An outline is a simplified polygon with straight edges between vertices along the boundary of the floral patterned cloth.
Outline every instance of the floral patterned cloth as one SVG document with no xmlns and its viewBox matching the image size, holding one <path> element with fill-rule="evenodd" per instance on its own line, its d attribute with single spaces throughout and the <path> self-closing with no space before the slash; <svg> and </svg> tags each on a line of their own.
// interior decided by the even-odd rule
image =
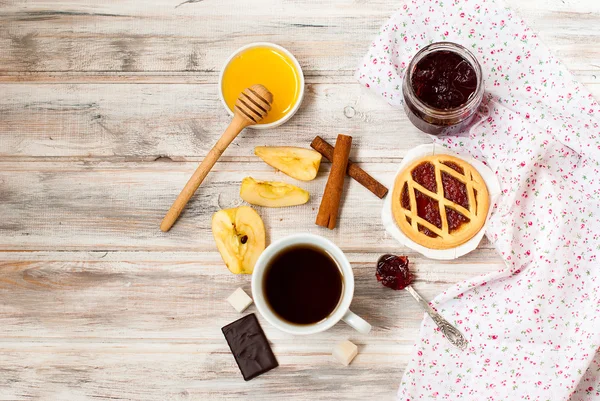
<svg viewBox="0 0 600 401">
<path fill-rule="evenodd" d="M 469 154 L 490 166 L 499 177 L 503 195 L 494 207 L 486 235 L 507 263 L 504 269 L 457 284 L 434 299 L 431 304 L 458 326 L 470 341 L 464 353 L 450 346 L 428 316 L 423 322 L 413 355 L 401 381 L 398 397 L 402 400 L 569 400 L 599 399 L 600 395 L 600 358 L 597 354 L 600 338 L 600 107 L 586 90 L 548 50 L 515 13 L 498 0 L 414 0 L 401 3 L 401 8 L 382 28 L 357 71 L 358 80 L 398 107 L 402 102 L 401 86 L 405 70 L 412 56 L 423 46 L 436 41 L 450 41 L 462 44 L 474 53 L 482 66 L 487 93 L 478 120 L 468 131 L 456 136 L 433 138 L 458 153 Z"/>
</svg>

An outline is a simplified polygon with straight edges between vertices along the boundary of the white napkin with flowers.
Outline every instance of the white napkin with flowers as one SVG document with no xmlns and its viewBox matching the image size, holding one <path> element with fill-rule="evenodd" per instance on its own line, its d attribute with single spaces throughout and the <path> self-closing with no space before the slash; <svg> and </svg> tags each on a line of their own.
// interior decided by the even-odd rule
<svg viewBox="0 0 600 401">
<path fill-rule="evenodd" d="M 600 107 L 588 92 L 549 51 L 520 19 L 499 0 L 407 0 L 382 28 L 357 71 L 359 81 L 398 107 L 402 102 L 402 80 L 410 59 L 423 46 L 436 41 L 450 41 L 462 44 L 474 53 L 482 66 L 486 91 L 478 122 L 468 131 L 456 136 L 434 138 L 457 153 L 468 154 L 486 163 L 497 175 L 503 192 L 490 218 L 486 234 L 507 263 L 505 269 L 457 284 L 434 299 L 431 304 L 456 325 L 469 339 L 469 348 L 463 352 L 451 347 L 427 316 L 422 323 L 419 340 L 402 379 L 398 395 L 400 400 L 522 400 L 585 400 L 600 396 L 600 252 Z"/>
</svg>

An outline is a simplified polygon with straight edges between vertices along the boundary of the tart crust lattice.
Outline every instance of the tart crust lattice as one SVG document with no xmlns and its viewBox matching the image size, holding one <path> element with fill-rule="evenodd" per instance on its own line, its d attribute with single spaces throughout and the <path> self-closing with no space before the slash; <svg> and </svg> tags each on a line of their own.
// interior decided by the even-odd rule
<svg viewBox="0 0 600 401">
<path fill-rule="evenodd" d="M 465 243 L 478 233 L 485 223 L 489 206 L 489 193 L 484 180 L 475 168 L 463 160 L 450 155 L 438 154 L 417 159 L 397 176 L 392 196 L 392 213 L 397 224 L 403 233 L 416 243 L 431 249 L 450 249 Z"/>
</svg>

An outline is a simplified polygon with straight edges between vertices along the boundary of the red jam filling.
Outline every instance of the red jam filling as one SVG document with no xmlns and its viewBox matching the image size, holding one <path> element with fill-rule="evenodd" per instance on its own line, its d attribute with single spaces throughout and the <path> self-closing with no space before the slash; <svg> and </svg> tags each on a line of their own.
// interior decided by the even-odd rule
<svg viewBox="0 0 600 401">
<path fill-rule="evenodd" d="M 419 231 L 428 236 L 432 238 L 437 238 L 438 236 L 438 235 L 427 228 L 421 225 L 422 224 L 417 224 L 418 228 Z"/>
<path fill-rule="evenodd" d="M 444 192 L 444 197 L 449 200 L 467 209 L 469 208 L 469 203 L 468 199 L 467 188 L 465 184 L 454 177 L 447 173 L 442 171 L 441 175 Z"/>
<path fill-rule="evenodd" d="M 408 184 L 406 183 L 404 183 L 403 189 L 402 191 L 401 204 L 404 209 L 410 209 L 410 200 L 408 192 Z"/>
<path fill-rule="evenodd" d="M 417 212 L 418 216 L 419 216 L 433 225 L 441 229 L 442 227 L 441 215 L 439 209 L 439 205 L 438 201 L 433 199 L 428 196 L 423 194 L 415 189 L 415 195 L 417 206 Z M 420 231 L 429 236 L 438 236 L 425 227 L 420 227 Z"/>
<path fill-rule="evenodd" d="M 460 213 L 450 208 L 445 207 L 446 215 L 448 223 L 448 228 L 450 233 L 451 233 L 460 227 L 464 223 L 468 223 L 470 220 L 466 217 Z"/>
<path fill-rule="evenodd" d="M 416 96 L 424 103 L 433 108 L 444 110 L 455 109 L 465 104 L 476 90 L 477 86 L 477 75 L 472 65 L 462 56 L 452 51 L 440 50 L 431 53 L 425 56 L 416 64 L 411 83 Z"/>
<path fill-rule="evenodd" d="M 440 162 L 443 164 L 458 172 L 459 173 L 464 175 L 464 170 L 462 167 L 455 163 L 451 161 L 442 161 L 444 162 Z"/>
<path fill-rule="evenodd" d="M 406 256 L 399 256 L 388 254 L 381 256 L 377 262 L 376 275 L 377 280 L 387 287 L 396 290 L 400 290 L 405 288 L 412 283 L 413 278 L 409 271 L 408 265 L 409 261 Z"/>
<path fill-rule="evenodd" d="M 412 172 L 412 177 L 414 181 L 415 181 L 428 190 L 432 192 L 437 192 L 437 185 L 435 171 L 435 167 L 432 163 L 424 162 L 415 167 Z"/>
</svg>

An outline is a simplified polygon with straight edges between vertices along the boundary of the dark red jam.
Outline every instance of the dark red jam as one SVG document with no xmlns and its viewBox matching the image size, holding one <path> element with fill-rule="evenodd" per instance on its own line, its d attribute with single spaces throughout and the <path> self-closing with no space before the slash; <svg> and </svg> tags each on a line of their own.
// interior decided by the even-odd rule
<svg viewBox="0 0 600 401">
<path fill-rule="evenodd" d="M 437 191 L 437 184 L 435 172 L 435 167 L 432 163 L 424 162 L 415 167 L 412 172 L 411 175 L 414 181 L 415 181 L 428 190 L 434 193 L 438 192 Z"/>
<path fill-rule="evenodd" d="M 477 78 L 475 70 L 467 60 L 456 52 L 442 50 L 428 54 L 418 62 L 412 75 L 412 86 L 417 97 L 428 106 L 443 110 L 455 109 L 466 103 L 476 90 L 477 86 Z"/>
<path fill-rule="evenodd" d="M 442 229 L 442 222 L 439 207 L 438 201 L 433 199 L 426 195 L 425 195 L 418 191 L 415 191 L 415 196 L 417 204 L 417 214 L 425 220 L 438 228 Z M 419 230 L 425 234 L 431 237 L 437 237 L 437 235 L 425 227 L 420 225 Z"/>
<path fill-rule="evenodd" d="M 481 68 L 476 58 L 463 46 L 449 42 L 439 42 L 426 46 L 415 55 L 409 65 L 404 78 L 403 87 L 404 108 L 410 121 L 418 128 L 424 132 L 435 135 L 456 133 L 465 130 L 472 121 L 483 98 L 483 83 L 481 77 Z"/>
<path fill-rule="evenodd" d="M 404 209 L 410 209 L 410 199 L 408 191 L 408 187 L 407 183 L 404 183 L 402 194 L 401 204 Z"/>
<path fill-rule="evenodd" d="M 469 203 L 466 185 L 451 175 L 447 173 L 442 171 L 441 174 L 445 198 L 467 209 L 469 208 Z"/>
<path fill-rule="evenodd" d="M 446 215 L 448 223 L 449 232 L 451 233 L 460 227 L 464 223 L 468 223 L 470 220 L 466 217 L 460 213 L 455 211 L 451 208 L 445 207 Z"/>
<path fill-rule="evenodd" d="M 408 265 L 409 261 L 406 256 L 399 256 L 388 254 L 381 256 L 377 262 L 376 273 L 376 279 L 386 287 L 396 290 L 402 290 L 412 283 L 413 278 L 409 271 Z"/>
<path fill-rule="evenodd" d="M 462 167 L 451 161 L 442 161 L 444 162 L 440 162 L 443 164 L 458 172 L 459 173 L 464 175 L 464 170 Z"/>
</svg>

